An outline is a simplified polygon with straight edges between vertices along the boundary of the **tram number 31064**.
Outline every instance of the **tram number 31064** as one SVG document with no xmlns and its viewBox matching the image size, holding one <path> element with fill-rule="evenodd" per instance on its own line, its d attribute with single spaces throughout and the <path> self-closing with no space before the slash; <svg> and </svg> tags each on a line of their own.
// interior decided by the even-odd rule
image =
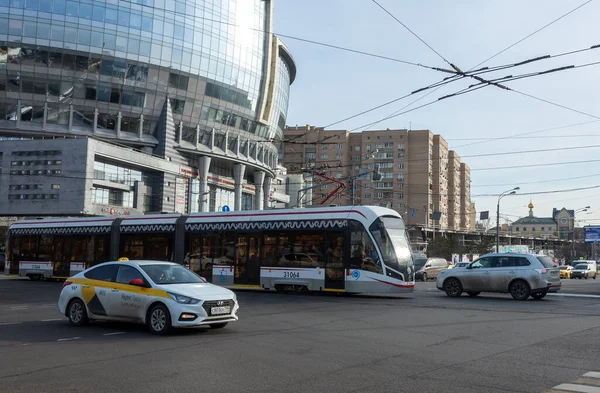
<svg viewBox="0 0 600 393">
<path fill-rule="evenodd" d="M 286 278 L 300 278 L 300 273 L 298 272 L 290 272 L 286 271 L 283 273 L 283 277 Z"/>
</svg>

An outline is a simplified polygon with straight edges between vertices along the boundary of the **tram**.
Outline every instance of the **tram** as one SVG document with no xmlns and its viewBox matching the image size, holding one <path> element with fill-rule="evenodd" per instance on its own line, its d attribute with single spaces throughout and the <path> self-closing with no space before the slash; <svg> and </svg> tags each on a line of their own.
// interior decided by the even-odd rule
<svg viewBox="0 0 600 393">
<path fill-rule="evenodd" d="M 414 269 L 411 249 L 403 220 L 397 212 L 387 208 L 370 206 L 343 206 L 325 208 L 197 213 L 189 215 L 168 214 L 127 217 L 53 218 L 20 220 L 12 224 L 9 229 L 5 274 L 12 274 L 33 279 L 65 279 L 95 264 L 119 258 L 172 261 L 182 264 L 214 284 L 232 288 L 239 287 L 287 291 L 324 291 L 362 293 L 412 292 L 414 288 Z"/>
</svg>

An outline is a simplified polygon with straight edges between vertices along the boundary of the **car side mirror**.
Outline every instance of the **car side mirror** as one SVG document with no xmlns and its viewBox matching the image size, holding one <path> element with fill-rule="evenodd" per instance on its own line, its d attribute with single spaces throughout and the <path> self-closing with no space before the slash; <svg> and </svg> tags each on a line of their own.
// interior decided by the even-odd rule
<svg viewBox="0 0 600 393">
<path fill-rule="evenodd" d="M 146 285 L 142 279 L 138 278 L 135 278 L 129 281 L 130 286 L 131 285 L 143 287 L 146 287 Z"/>
</svg>

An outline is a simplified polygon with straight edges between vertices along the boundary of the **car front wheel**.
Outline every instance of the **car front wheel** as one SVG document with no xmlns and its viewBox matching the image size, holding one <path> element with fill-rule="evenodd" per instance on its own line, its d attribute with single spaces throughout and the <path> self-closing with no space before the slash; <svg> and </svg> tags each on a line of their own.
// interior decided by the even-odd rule
<svg viewBox="0 0 600 393">
<path fill-rule="evenodd" d="M 530 289 L 527 283 L 521 280 L 517 280 L 511 284 L 510 289 L 511 296 L 516 300 L 526 300 L 529 298 L 530 294 Z"/>
<path fill-rule="evenodd" d="M 421 279 L 423 282 L 427 281 L 428 278 L 426 273 L 423 273 Z"/>
<path fill-rule="evenodd" d="M 88 323 L 89 319 L 85 305 L 80 299 L 74 299 L 68 304 L 67 315 L 70 323 L 74 326 L 82 326 Z"/>
<path fill-rule="evenodd" d="M 170 330 L 171 326 L 171 319 L 170 314 L 168 309 L 165 305 L 161 304 L 157 304 L 151 308 L 148 314 L 147 323 L 149 329 L 151 333 L 161 335 L 166 334 Z"/>
<path fill-rule="evenodd" d="M 453 278 L 448 278 L 444 283 L 444 290 L 449 297 L 459 297 L 462 293 L 463 289 L 461 284 L 457 279 Z"/>
</svg>

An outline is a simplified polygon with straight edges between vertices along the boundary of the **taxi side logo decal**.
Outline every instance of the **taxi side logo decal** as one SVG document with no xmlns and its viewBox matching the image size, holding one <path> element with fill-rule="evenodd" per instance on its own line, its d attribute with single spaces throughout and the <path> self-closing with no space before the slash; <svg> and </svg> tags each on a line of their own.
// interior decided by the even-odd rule
<svg viewBox="0 0 600 393">
<path fill-rule="evenodd" d="M 102 316 L 106 316 L 107 314 L 105 309 L 104 308 L 97 295 L 94 295 L 87 305 L 89 310 L 92 314 Z"/>
</svg>

